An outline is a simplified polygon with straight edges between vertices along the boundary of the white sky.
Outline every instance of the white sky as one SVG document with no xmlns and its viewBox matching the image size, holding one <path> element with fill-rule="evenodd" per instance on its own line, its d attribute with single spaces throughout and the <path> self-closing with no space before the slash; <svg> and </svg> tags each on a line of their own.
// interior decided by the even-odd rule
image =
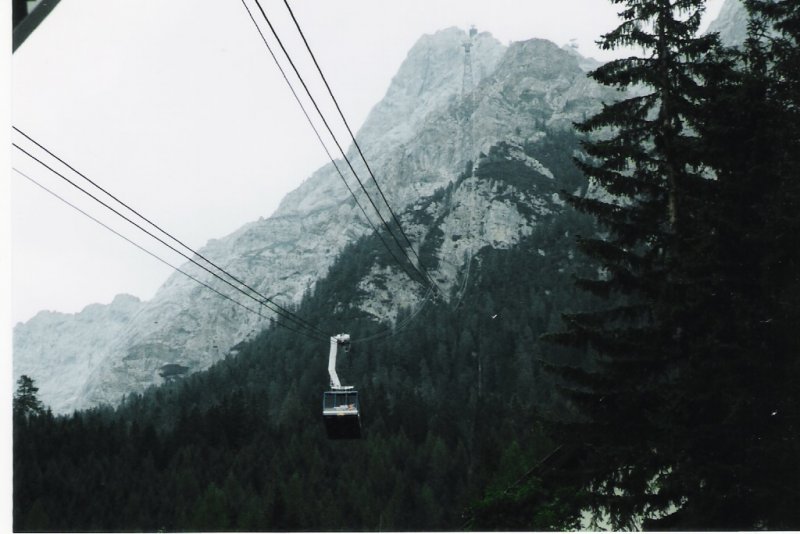
<svg viewBox="0 0 800 534">
<path fill-rule="evenodd" d="M 11 122 L 88 176 L 196 249 L 211 239 L 224 236 L 250 221 L 271 215 L 282 197 L 328 160 L 272 62 L 241 1 L 197 0 L 63 0 L 12 57 Z M 411 46 L 421 35 L 451 26 L 489 31 L 503 43 L 535 37 L 547 38 L 562 45 L 576 38 L 581 53 L 604 60 L 613 57 L 597 50 L 593 41 L 616 26 L 616 7 L 604 0 L 303 0 L 293 0 L 292 7 L 352 127 L 357 128 L 380 99 Z M 76 312 L 92 302 L 109 302 L 116 293 L 130 293 L 149 300 L 171 270 L 57 200 L 12 171 L 1 192 L 11 191 L 11 323 L 27 320 L 41 309 Z M 11 151 L 13 165 L 178 266 L 184 261 L 156 244 L 17 151 Z M 262 4 L 296 58 L 303 54 L 282 0 L 262 0 Z M 708 1 L 708 19 L 717 15 L 723 0 Z M 23 145 L 19 134 L 10 138 Z M 254 0 L 246 0 L 256 14 Z"/>
</svg>

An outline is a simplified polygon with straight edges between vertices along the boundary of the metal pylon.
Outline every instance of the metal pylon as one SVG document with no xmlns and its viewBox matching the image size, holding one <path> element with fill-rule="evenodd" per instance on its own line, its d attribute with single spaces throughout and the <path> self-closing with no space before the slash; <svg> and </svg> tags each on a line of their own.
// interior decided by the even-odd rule
<svg viewBox="0 0 800 534">
<path fill-rule="evenodd" d="M 471 117 L 474 108 L 473 93 L 474 86 L 471 53 L 471 49 L 473 45 L 473 38 L 477 31 L 474 25 L 469 30 L 468 37 L 462 44 L 465 51 L 461 93 L 463 118 L 462 135 L 462 147 L 464 158 L 464 162 L 470 161 L 473 156 L 473 149 L 474 145 L 472 131 L 472 124 Z"/>
</svg>

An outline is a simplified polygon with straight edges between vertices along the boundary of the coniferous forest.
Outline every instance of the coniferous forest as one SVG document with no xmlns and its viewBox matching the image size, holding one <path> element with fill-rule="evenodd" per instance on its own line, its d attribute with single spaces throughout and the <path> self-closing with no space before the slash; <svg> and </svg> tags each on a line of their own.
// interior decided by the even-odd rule
<svg viewBox="0 0 800 534">
<path fill-rule="evenodd" d="M 558 175 L 565 206 L 511 249 L 481 249 L 449 302 L 432 298 L 423 308 L 403 310 L 392 336 L 351 301 L 359 281 L 376 258 L 390 261 L 377 236 L 368 236 L 349 246 L 294 312 L 326 331 L 348 330 L 366 339 L 338 362 L 343 380 L 360 388 L 364 436 L 362 440 L 328 441 L 321 418 L 322 393 L 328 383 L 326 345 L 273 325 L 208 370 L 126 398 L 121 404 L 56 417 L 37 401 L 35 384 L 23 376 L 14 399 L 14 530 L 21 531 L 567 530 L 592 528 L 676 530 L 795 530 L 800 528 L 800 338 L 796 330 L 800 322 L 800 2 L 785 0 L 745 0 L 751 16 L 748 39 L 740 48 L 723 48 L 715 35 L 698 35 L 703 0 L 612 0 L 620 7 L 620 26 L 600 38 L 606 48 L 634 45 L 645 53 L 602 65 L 590 75 L 601 84 L 638 90 L 577 125 L 574 132 L 548 132 L 547 142 L 526 148 Z M 513 162 L 489 156 L 476 174 L 511 183 L 519 177 Z M 420 259 L 429 266 L 439 260 L 423 246 Z M 440 199 L 452 194 L 458 183 L 436 193 Z"/>
</svg>

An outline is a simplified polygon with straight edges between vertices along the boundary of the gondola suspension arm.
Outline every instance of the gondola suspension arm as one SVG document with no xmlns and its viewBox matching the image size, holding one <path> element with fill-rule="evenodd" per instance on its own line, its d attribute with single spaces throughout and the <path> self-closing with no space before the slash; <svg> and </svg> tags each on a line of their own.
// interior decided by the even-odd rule
<svg viewBox="0 0 800 534">
<path fill-rule="evenodd" d="M 344 347 L 349 347 L 350 343 L 350 334 L 339 334 L 331 337 L 328 370 L 330 376 L 331 388 L 334 390 L 348 390 L 353 388 L 353 386 L 342 386 L 336 371 L 336 366 L 338 349 L 340 345 Z"/>
</svg>

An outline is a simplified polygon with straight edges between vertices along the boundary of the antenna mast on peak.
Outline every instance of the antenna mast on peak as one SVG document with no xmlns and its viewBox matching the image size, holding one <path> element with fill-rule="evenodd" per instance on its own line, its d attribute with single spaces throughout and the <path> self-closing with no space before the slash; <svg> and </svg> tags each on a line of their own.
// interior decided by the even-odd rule
<svg viewBox="0 0 800 534">
<path fill-rule="evenodd" d="M 462 44 L 465 51 L 462 84 L 462 99 L 466 101 L 472 98 L 473 83 L 472 68 L 471 54 L 470 52 L 473 45 L 473 39 L 477 32 L 476 26 L 472 25 L 469 30 L 467 39 Z"/>
</svg>

